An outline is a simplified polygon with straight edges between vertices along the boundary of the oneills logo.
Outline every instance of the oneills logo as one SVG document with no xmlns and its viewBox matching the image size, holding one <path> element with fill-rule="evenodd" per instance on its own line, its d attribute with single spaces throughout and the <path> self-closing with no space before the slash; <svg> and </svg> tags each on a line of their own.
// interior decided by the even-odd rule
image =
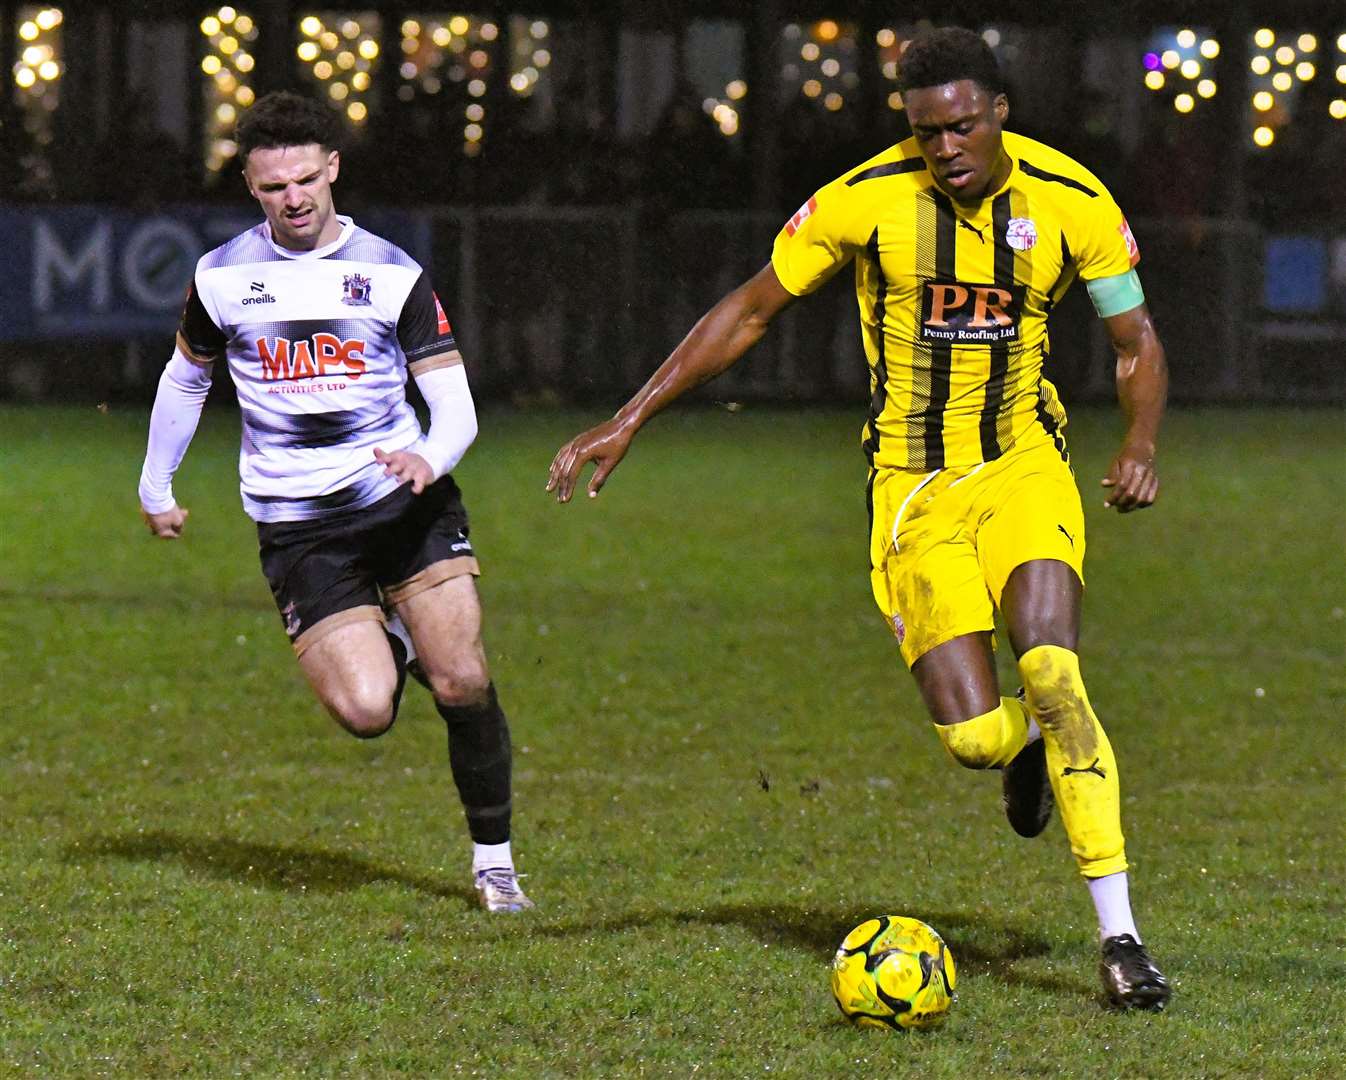
<svg viewBox="0 0 1346 1080">
<path fill-rule="evenodd" d="M 921 338 L 958 345 L 989 344 L 1018 339 L 1021 306 L 1025 290 L 1021 285 L 1007 286 L 940 281 L 929 281 L 924 284 L 921 325 Z"/>
<path fill-rule="evenodd" d="M 329 333 L 316 333 L 309 339 L 303 339 L 293 342 L 283 337 L 274 338 L 260 337 L 255 342 L 261 364 L 263 381 L 290 381 L 328 376 L 344 376 L 355 380 L 366 370 L 363 354 L 367 343 L 360 339 L 343 340 Z"/>
<path fill-rule="evenodd" d="M 786 224 L 785 229 L 787 235 L 792 237 L 803 223 L 817 208 L 816 197 L 810 197 L 806 203 L 794 214 Z"/>
</svg>

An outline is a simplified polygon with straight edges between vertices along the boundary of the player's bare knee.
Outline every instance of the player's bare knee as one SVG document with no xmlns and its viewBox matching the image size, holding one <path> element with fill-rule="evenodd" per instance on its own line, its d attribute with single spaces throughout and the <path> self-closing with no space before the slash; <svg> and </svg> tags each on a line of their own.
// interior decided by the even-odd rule
<svg viewBox="0 0 1346 1080">
<path fill-rule="evenodd" d="M 466 664 L 449 670 L 428 673 L 431 690 L 437 704 L 450 707 L 475 706 L 485 704 L 489 697 L 490 678 L 484 664 Z"/>
<path fill-rule="evenodd" d="M 366 693 L 353 693 L 328 704 L 329 710 L 337 721 L 347 732 L 361 739 L 372 739 L 384 734 L 394 723 L 393 692 L 381 693 L 377 691 Z"/>
</svg>

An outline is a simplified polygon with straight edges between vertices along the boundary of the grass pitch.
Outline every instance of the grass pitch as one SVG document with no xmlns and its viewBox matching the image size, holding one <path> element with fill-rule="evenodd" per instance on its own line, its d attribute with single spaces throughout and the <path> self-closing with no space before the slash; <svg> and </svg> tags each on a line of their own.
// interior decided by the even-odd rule
<svg viewBox="0 0 1346 1080">
<path fill-rule="evenodd" d="M 236 494 L 237 417 L 209 411 L 176 486 L 192 514 L 185 542 L 154 543 L 138 521 L 135 498 L 145 414 L 0 409 L 0 761 L 5 772 L 0 867 L 0 1075 L 42 1075 L 928 1076 L 1322 1077 L 1346 1074 L 1343 835 L 1346 603 L 1341 412 L 1176 412 L 1166 426 L 1160 507 L 1125 519 L 1102 511 L 1098 481 L 1121 426 L 1114 413 L 1077 410 L 1070 432 L 1090 526 L 1083 671 L 1118 753 L 1139 925 L 1176 988 L 1169 1014 L 1116 1016 L 1100 1008 L 1093 915 L 1057 822 L 1036 842 L 1015 838 L 999 814 L 997 777 L 962 772 L 943 755 L 868 593 L 859 414 L 678 412 L 651 425 L 598 501 L 558 508 L 541 490 L 553 450 L 593 417 L 486 414 L 478 444 L 459 471 L 485 568 L 486 641 L 516 746 L 516 845 L 537 913 L 489 919 L 471 904 L 465 831 L 447 769 L 443 726 L 415 685 L 391 734 L 368 744 L 343 735 L 311 699 L 282 634 Z M 959 998 L 943 1030 L 913 1035 L 856 1032 L 829 999 L 828 960 L 848 928 L 881 912 L 919 916 L 944 934 L 959 965 Z"/>
</svg>

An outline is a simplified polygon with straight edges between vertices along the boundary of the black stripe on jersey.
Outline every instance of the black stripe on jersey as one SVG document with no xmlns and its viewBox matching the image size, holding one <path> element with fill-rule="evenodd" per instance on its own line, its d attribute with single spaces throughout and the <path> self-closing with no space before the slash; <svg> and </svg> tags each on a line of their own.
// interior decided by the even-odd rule
<svg viewBox="0 0 1346 1080">
<path fill-rule="evenodd" d="M 876 358 L 874 368 L 875 387 L 872 393 L 868 423 L 869 433 L 862 446 L 872 471 L 880 440 L 878 421 L 886 403 L 887 371 L 885 344 L 885 323 L 888 283 L 882 269 L 879 250 L 879 235 L 877 225 L 866 246 L 866 252 L 873 265 L 876 277 L 874 311 L 874 318 L 876 326 Z M 872 479 L 871 490 L 868 496 L 872 520 Z"/>
<path fill-rule="evenodd" d="M 945 457 L 943 437 L 944 413 L 950 393 L 953 345 L 948 342 L 936 342 L 931 345 L 929 400 L 922 414 L 922 434 L 924 450 L 924 470 L 936 470 L 944 467 Z M 950 199 L 940 191 L 931 190 L 936 212 L 935 245 L 935 281 L 956 282 L 957 217 Z"/>
<path fill-rule="evenodd" d="M 296 414 L 264 413 L 245 408 L 240 409 L 249 440 L 257 447 L 307 449 L 341 445 L 354 441 L 351 437 L 359 433 L 366 438 L 392 432 L 402 420 L 394 402 L 390 402 L 386 412 L 370 416 L 367 411 L 354 410 Z"/>
<path fill-rule="evenodd" d="M 1074 179 L 1039 168 L 1020 158 L 1019 164 L 1022 171 L 1027 175 L 1043 181 L 1059 183 L 1072 189 L 1077 190 L 1092 198 L 1098 197 L 1098 193 Z"/>
<path fill-rule="evenodd" d="M 1036 410 L 1037 418 L 1044 430 L 1052 439 L 1053 443 L 1064 462 L 1069 463 L 1069 456 L 1064 438 L 1060 433 L 1059 426 L 1048 410 L 1039 387 L 1039 394 L 1036 404 Z"/>
<path fill-rule="evenodd" d="M 866 169 L 848 179 L 845 185 L 852 186 L 866 180 L 924 170 L 927 166 L 923 158 L 917 157 L 883 164 Z"/>
<path fill-rule="evenodd" d="M 1047 312 L 1050 312 L 1052 306 L 1059 302 L 1074 279 L 1076 271 L 1073 261 L 1073 257 L 1064 232 L 1061 233 L 1061 248 L 1062 268 L 1060 273 L 1047 292 L 1048 300 Z"/>
<path fill-rule="evenodd" d="M 284 507 L 287 514 L 294 515 L 284 520 L 301 520 L 318 515 L 350 508 L 358 508 L 363 504 L 367 504 L 369 497 L 383 479 L 381 473 L 374 478 L 356 483 L 324 495 L 298 497 L 275 495 L 245 494 L 245 501 L 261 505 Z"/>
<path fill-rule="evenodd" d="M 997 341 L 990 345 L 990 364 L 983 405 L 979 421 L 979 431 L 983 461 L 995 461 L 1004 452 L 997 438 L 997 418 L 1004 399 L 1006 377 L 1009 366 L 1009 342 Z M 1015 253 L 1006 240 L 1011 211 L 1011 194 L 1007 191 L 995 198 L 992 209 L 993 218 L 992 231 L 994 250 L 993 284 L 999 287 L 1009 287 L 1015 283 Z"/>
<path fill-rule="evenodd" d="M 194 279 L 188 291 L 179 326 L 180 343 L 185 345 L 184 352 L 197 361 L 210 362 L 224 354 L 228 341 L 227 335 L 216 325 L 202 303 Z"/>
</svg>

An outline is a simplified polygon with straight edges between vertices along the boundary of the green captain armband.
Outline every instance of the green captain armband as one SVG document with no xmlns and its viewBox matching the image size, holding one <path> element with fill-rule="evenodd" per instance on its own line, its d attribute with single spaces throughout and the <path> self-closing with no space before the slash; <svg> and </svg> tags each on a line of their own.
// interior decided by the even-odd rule
<svg viewBox="0 0 1346 1080">
<path fill-rule="evenodd" d="M 1086 287 L 1099 318 L 1106 318 L 1130 310 L 1144 302 L 1144 293 L 1136 270 L 1132 269 L 1125 273 L 1093 280 L 1086 282 Z"/>
</svg>

